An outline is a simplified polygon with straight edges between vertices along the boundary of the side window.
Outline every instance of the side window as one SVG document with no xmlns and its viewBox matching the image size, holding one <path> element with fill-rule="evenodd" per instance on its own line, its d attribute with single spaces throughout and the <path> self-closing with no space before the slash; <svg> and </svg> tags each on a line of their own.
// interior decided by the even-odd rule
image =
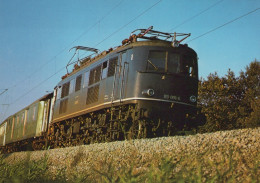
<svg viewBox="0 0 260 183">
<path fill-rule="evenodd" d="M 181 72 L 187 76 L 192 77 L 197 77 L 197 64 L 196 59 L 192 58 L 191 56 L 185 55 L 183 58 L 182 69 L 181 67 Z"/>
<path fill-rule="evenodd" d="M 81 85 L 82 81 L 81 83 L 82 79 L 82 75 L 78 75 L 80 76 L 77 76 L 76 81 L 75 92 L 80 90 L 81 89 Z"/>
<path fill-rule="evenodd" d="M 34 121 L 36 118 L 36 105 L 34 105 L 33 108 L 33 113 L 32 120 Z"/>
<path fill-rule="evenodd" d="M 62 88 L 63 87 L 59 86 L 56 88 L 57 95 L 57 99 L 58 101 L 61 97 L 61 92 Z"/>
<path fill-rule="evenodd" d="M 102 79 L 103 79 L 107 78 L 108 68 L 108 61 L 105 61 L 102 65 Z"/>
<path fill-rule="evenodd" d="M 118 60 L 118 57 L 114 58 L 110 60 L 109 59 L 109 64 L 107 77 L 114 76 L 115 72 L 115 68 L 117 64 Z"/>
<path fill-rule="evenodd" d="M 64 84 L 63 85 L 62 87 L 61 98 L 67 97 L 65 96 L 68 96 L 69 92 L 70 82 L 68 82 Z"/>
<path fill-rule="evenodd" d="M 84 88 L 88 87 L 89 81 L 89 71 L 87 71 L 84 75 L 84 79 L 83 88 Z"/>
<path fill-rule="evenodd" d="M 21 122 L 24 123 L 25 119 L 25 112 L 22 113 Z"/>
<path fill-rule="evenodd" d="M 91 85 L 99 81 L 100 81 L 101 77 L 101 66 L 103 65 L 98 65 L 98 66 L 94 68 L 91 70 L 90 70 L 89 85 Z"/>
<path fill-rule="evenodd" d="M 16 118 L 16 124 L 18 127 L 19 123 L 19 115 L 17 115 Z"/>
<path fill-rule="evenodd" d="M 24 113 L 24 124 L 28 123 L 27 122 L 28 116 L 28 109 L 26 109 Z"/>
<path fill-rule="evenodd" d="M 75 79 L 71 80 L 70 83 L 69 94 L 70 94 L 74 92 L 75 84 Z"/>
<path fill-rule="evenodd" d="M 0 127 L 0 136 L 3 136 L 4 134 L 4 128 L 5 126 L 4 125 Z"/>
<path fill-rule="evenodd" d="M 101 66 L 103 65 L 100 65 L 96 67 L 95 79 L 95 83 L 101 80 Z"/>
</svg>

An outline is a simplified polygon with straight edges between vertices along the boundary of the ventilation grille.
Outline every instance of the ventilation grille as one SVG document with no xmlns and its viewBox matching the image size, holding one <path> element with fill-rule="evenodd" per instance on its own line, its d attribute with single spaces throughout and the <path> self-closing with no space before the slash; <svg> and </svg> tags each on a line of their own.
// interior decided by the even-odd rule
<svg viewBox="0 0 260 183">
<path fill-rule="evenodd" d="M 89 88 L 88 91 L 86 103 L 88 105 L 98 101 L 99 95 L 99 85 L 95 85 L 95 86 Z"/>
<path fill-rule="evenodd" d="M 60 101 L 60 105 L 59 114 L 65 113 L 67 109 L 68 102 L 68 98 L 65 99 Z"/>
<path fill-rule="evenodd" d="M 115 68 L 118 60 L 119 59 L 115 58 L 109 61 L 108 76 L 108 77 L 113 76 L 115 72 Z"/>
<path fill-rule="evenodd" d="M 66 82 L 68 83 L 63 84 L 62 89 L 61 98 L 63 98 L 67 96 L 68 96 L 69 92 L 70 84 L 70 82 Z"/>
<path fill-rule="evenodd" d="M 90 85 L 94 84 L 100 81 L 101 77 L 101 65 L 98 66 L 94 68 L 90 71 L 89 84 Z"/>
<path fill-rule="evenodd" d="M 82 75 L 78 75 L 80 76 L 77 76 L 76 81 L 75 92 L 81 89 L 81 87 Z"/>
</svg>

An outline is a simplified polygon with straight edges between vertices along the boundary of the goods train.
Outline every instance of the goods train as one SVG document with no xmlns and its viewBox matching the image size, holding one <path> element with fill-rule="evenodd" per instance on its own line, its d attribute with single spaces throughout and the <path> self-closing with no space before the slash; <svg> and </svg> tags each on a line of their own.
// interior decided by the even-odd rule
<svg viewBox="0 0 260 183">
<path fill-rule="evenodd" d="M 180 43 L 191 34 L 169 33 L 156 31 L 150 26 L 148 29 L 138 29 L 132 32 L 129 38 L 122 41 L 122 45 L 100 53 L 98 49 L 80 46 L 74 47 L 75 53 L 67 66 L 74 64 L 73 70 L 65 75 L 52 92 L 42 97 L 20 111 L 9 117 L 0 125 L 0 147 L 3 152 L 10 152 L 31 149 L 38 150 L 48 147 L 52 148 L 118 140 L 164 136 L 173 135 L 178 130 L 197 126 L 196 119 L 197 112 L 198 74 L 197 53 L 186 44 Z M 80 49 L 92 53 L 83 58 L 75 60 L 74 56 Z"/>
</svg>

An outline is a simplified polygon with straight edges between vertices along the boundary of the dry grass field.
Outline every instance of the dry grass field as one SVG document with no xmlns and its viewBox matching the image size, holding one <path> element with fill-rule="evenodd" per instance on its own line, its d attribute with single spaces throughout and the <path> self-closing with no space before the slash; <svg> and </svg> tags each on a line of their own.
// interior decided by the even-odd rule
<svg viewBox="0 0 260 183">
<path fill-rule="evenodd" d="M 259 182 L 260 168 L 260 127 L 253 129 L 247 129 L 183 136 L 167 137 L 148 139 L 142 139 L 89 145 L 41 151 L 29 152 L 19 152 L 6 155 L 1 155 L 0 162 L 0 182 L 152 182 L 255 182 Z"/>
</svg>

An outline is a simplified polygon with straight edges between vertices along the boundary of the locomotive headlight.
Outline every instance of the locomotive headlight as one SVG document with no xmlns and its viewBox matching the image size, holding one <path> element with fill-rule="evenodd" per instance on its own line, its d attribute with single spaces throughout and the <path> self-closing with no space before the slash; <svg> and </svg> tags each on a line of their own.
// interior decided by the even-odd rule
<svg viewBox="0 0 260 183">
<path fill-rule="evenodd" d="M 150 97 L 154 95 L 155 93 L 153 89 L 147 89 L 141 92 L 143 93 L 141 94 L 145 95 L 150 96 Z"/>
<path fill-rule="evenodd" d="M 194 103 L 195 101 L 196 103 L 197 98 L 196 100 L 196 96 L 192 95 L 191 97 L 190 95 L 190 101 Z"/>
</svg>

